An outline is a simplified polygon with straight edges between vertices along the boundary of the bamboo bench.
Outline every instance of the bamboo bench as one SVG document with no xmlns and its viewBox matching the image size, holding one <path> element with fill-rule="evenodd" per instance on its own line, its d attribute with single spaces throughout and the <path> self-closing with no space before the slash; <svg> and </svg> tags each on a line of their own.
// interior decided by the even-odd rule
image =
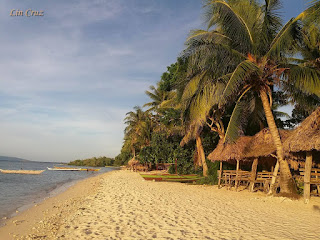
<svg viewBox="0 0 320 240">
<path fill-rule="evenodd" d="M 258 184 L 259 185 L 259 189 L 263 190 L 264 192 L 268 192 L 270 188 L 271 182 L 273 176 L 273 172 L 258 172 L 256 178 L 254 182 L 254 184 Z M 279 179 L 280 173 L 278 173 L 276 181 L 276 185 L 277 184 L 279 183 Z"/>
<path fill-rule="evenodd" d="M 222 171 L 222 175 L 220 175 L 220 170 L 218 170 L 218 175 L 221 176 L 221 185 L 226 186 L 229 188 L 233 186 L 238 187 L 236 186 L 245 185 L 247 186 L 250 180 L 251 173 L 247 171 L 238 170 L 240 171 L 232 170 L 224 170 Z"/>
<path fill-rule="evenodd" d="M 311 170 L 310 181 L 310 185 L 315 185 L 317 188 L 317 190 L 318 194 L 316 195 L 320 195 L 320 169 L 316 168 L 312 168 Z M 301 177 L 299 180 L 299 181 L 304 182 L 304 180 L 303 178 L 305 174 L 305 170 L 304 168 L 300 168 L 299 170 Z"/>
</svg>

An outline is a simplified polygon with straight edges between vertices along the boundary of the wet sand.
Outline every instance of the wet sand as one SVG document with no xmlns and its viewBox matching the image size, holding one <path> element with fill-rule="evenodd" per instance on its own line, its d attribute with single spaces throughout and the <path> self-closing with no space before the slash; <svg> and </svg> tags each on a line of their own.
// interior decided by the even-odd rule
<svg viewBox="0 0 320 240">
<path fill-rule="evenodd" d="M 309 204 L 305 205 L 302 200 L 293 200 L 275 197 L 267 197 L 262 193 L 250 193 L 246 191 L 237 192 L 224 189 L 219 189 L 215 186 L 204 186 L 190 185 L 178 183 L 150 182 L 143 180 L 138 173 L 121 170 L 104 174 L 81 181 L 60 195 L 53 197 L 7 221 L 7 225 L 0 229 L 0 239 L 89 239 L 319 239 L 320 198 L 312 198 Z"/>
</svg>

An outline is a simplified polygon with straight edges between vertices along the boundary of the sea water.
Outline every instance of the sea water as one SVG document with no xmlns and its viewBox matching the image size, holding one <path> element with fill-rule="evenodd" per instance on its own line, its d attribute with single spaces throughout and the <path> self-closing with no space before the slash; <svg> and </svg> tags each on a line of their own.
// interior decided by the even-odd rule
<svg viewBox="0 0 320 240">
<path fill-rule="evenodd" d="M 50 171 L 46 169 L 52 167 L 57 166 L 57 163 L 47 162 L 20 161 L 6 160 L 4 161 L 0 159 L 0 169 L 12 169 L 35 170 L 47 170 L 39 175 L 17 174 L 4 174 L 0 172 L 0 221 L 7 217 L 13 216 L 16 211 L 19 211 L 25 207 L 40 201 L 44 198 L 63 191 L 79 180 L 114 170 L 116 168 L 101 168 L 101 170 L 97 172 L 89 171 Z M 63 165 L 59 165 L 59 167 L 63 167 Z"/>
</svg>

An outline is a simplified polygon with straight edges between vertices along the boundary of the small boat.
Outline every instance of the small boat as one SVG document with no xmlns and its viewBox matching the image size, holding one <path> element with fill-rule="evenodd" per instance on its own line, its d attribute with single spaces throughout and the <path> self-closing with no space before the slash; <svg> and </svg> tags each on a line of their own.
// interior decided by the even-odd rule
<svg viewBox="0 0 320 240">
<path fill-rule="evenodd" d="M 46 170 L 8 170 L 0 169 L 0 172 L 7 174 L 31 174 L 36 175 L 40 174 Z"/>
<path fill-rule="evenodd" d="M 66 167 L 60 167 L 54 166 L 55 169 L 74 169 L 76 168 Z"/>
<path fill-rule="evenodd" d="M 97 169 L 85 168 L 81 168 L 81 171 L 98 171 L 101 169 Z"/>
<path fill-rule="evenodd" d="M 79 171 L 82 169 L 78 168 L 51 168 L 47 167 L 48 170 L 55 171 Z"/>
</svg>

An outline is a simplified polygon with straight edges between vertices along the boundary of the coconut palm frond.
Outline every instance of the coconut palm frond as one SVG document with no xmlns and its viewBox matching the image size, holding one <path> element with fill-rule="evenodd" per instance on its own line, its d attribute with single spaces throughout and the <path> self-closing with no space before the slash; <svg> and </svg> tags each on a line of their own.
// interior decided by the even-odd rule
<svg viewBox="0 0 320 240">
<path fill-rule="evenodd" d="M 196 30 L 191 30 L 189 36 L 186 41 L 188 44 L 189 42 L 189 41 L 193 39 L 200 40 L 206 42 L 215 43 L 219 43 L 223 41 L 224 40 L 231 40 L 231 39 L 218 31 L 208 31 L 200 29 L 194 29 Z"/>
<path fill-rule="evenodd" d="M 148 95 L 152 100 L 156 100 L 157 101 L 161 100 L 159 94 L 159 90 L 157 90 L 154 86 L 150 86 L 150 90 L 154 91 L 153 92 L 149 91 L 145 91 L 146 95 Z"/>
<path fill-rule="evenodd" d="M 258 42 L 258 46 L 259 50 L 263 55 L 267 52 L 270 45 L 277 33 L 280 29 L 282 26 L 282 20 L 278 11 L 279 10 L 281 6 L 281 2 L 278 0 L 265 0 L 265 4 L 262 8 L 263 17 L 263 21 L 261 25 L 261 30 L 259 31 Z"/>
<path fill-rule="evenodd" d="M 210 2 L 210 3 L 214 12 L 211 18 L 208 22 L 208 29 L 210 28 L 218 23 L 223 25 L 223 29 L 227 36 L 231 38 L 235 37 L 245 41 L 248 41 L 249 45 L 253 43 L 253 39 L 252 34 L 247 24 L 240 14 L 238 14 L 232 6 L 225 1 L 221 0 L 214 0 Z M 251 48 L 248 45 L 247 48 Z"/>
<path fill-rule="evenodd" d="M 320 1 L 318 0 L 312 0 L 309 5 L 308 9 L 306 9 L 301 17 L 302 19 L 306 24 L 307 25 L 317 23 L 315 24 L 320 24 Z"/>
<path fill-rule="evenodd" d="M 193 77 L 185 87 L 181 98 L 181 102 L 188 102 L 194 95 L 199 89 L 200 82 L 201 82 L 203 78 L 206 73 L 207 72 L 203 72 L 203 73 L 197 75 Z"/>
<path fill-rule="evenodd" d="M 234 96 L 237 92 L 238 93 L 243 84 L 248 78 L 250 76 L 255 73 L 259 74 L 260 70 L 258 66 L 254 63 L 248 60 L 245 60 L 239 64 L 235 70 L 232 74 L 229 80 L 221 97 L 221 100 L 220 105 L 223 105 L 227 103 L 227 102 L 230 98 L 230 96 Z"/>
<path fill-rule="evenodd" d="M 243 116 L 246 106 L 246 105 L 245 101 L 238 101 L 236 104 L 236 106 L 234 108 L 230 119 L 228 125 L 225 135 L 224 142 L 233 143 L 238 139 L 242 131 L 243 120 L 244 120 Z"/>
<path fill-rule="evenodd" d="M 317 69 L 306 66 L 296 65 L 297 66 L 291 68 L 289 75 L 289 81 L 294 84 L 295 87 L 306 93 L 310 94 L 314 94 L 318 96 L 320 96 L 320 69 Z"/>
<path fill-rule="evenodd" d="M 314 106 L 320 106 L 320 97 L 314 94 L 308 94 L 301 90 L 295 87 L 294 83 L 286 82 L 285 82 L 283 86 L 289 97 L 291 101 L 291 103 L 294 103 L 304 107 L 306 109 L 312 109 L 311 113 L 314 109 Z"/>
<path fill-rule="evenodd" d="M 189 129 L 184 136 L 180 143 L 180 146 L 183 147 L 185 145 L 195 137 L 193 137 L 193 133 L 192 130 L 194 129 Z"/>
<path fill-rule="evenodd" d="M 267 57 L 273 56 L 280 57 L 280 53 L 283 53 L 286 49 L 290 50 L 298 48 L 296 39 L 300 38 L 299 35 L 301 35 L 301 27 L 298 21 L 300 19 L 298 18 L 292 18 L 287 22 L 274 38 L 272 42 L 271 43 L 269 50 L 266 54 Z"/>
</svg>

